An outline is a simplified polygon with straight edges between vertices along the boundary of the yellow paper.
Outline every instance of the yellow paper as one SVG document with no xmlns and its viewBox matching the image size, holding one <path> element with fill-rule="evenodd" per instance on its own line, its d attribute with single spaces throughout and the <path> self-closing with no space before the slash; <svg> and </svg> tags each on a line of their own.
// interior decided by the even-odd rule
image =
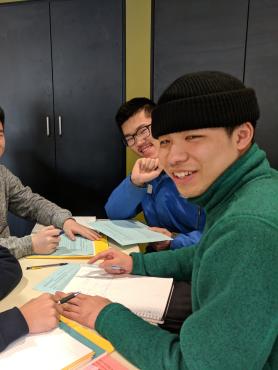
<svg viewBox="0 0 278 370">
<path fill-rule="evenodd" d="M 94 241 L 95 245 L 95 254 L 97 254 L 106 250 L 109 248 L 109 244 L 108 243 L 107 238 L 106 236 L 102 236 L 100 240 Z"/>
<path fill-rule="evenodd" d="M 76 322 L 66 318 L 64 316 L 60 316 L 60 320 L 69 326 L 77 332 L 104 350 L 109 353 L 113 351 L 115 349 L 114 348 L 111 343 L 99 335 L 95 332 L 92 331 L 92 330 L 81 325 Z"/>
<path fill-rule="evenodd" d="M 77 370 L 82 365 L 88 364 L 92 359 L 95 354 L 95 352 L 90 352 L 92 353 L 89 353 L 77 360 L 63 368 L 60 370 Z"/>
</svg>

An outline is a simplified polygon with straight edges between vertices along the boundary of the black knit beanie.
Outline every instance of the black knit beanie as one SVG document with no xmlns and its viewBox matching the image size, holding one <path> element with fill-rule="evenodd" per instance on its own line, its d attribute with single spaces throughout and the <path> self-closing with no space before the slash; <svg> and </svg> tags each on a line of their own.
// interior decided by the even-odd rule
<svg viewBox="0 0 278 370">
<path fill-rule="evenodd" d="M 153 137 L 158 138 L 159 136 L 171 133 L 204 128 L 227 127 L 232 127 L 249 121 L 255 126 L 256 122 L 259 117 L 259 109 L 254 89 L 246 88 L 242 82 L 236 78 L 225 73 L 214 71 L 206 71 L 184 75 L 173 82 L 162 94 L 158 101 L 157 107 L 152 111 L 152 133 Z"/>
</svg>

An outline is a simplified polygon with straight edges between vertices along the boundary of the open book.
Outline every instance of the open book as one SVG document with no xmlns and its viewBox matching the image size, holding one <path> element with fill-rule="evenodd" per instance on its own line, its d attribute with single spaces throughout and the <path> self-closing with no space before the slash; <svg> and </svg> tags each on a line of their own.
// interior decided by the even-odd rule
<svg viewBox="0 0 278 370">
<path fill-rule="evenodd" d="M 82 266 L 64 288 L 63 292 L 73 292 L 78 291 L 85 294 L 102 296 L 107 298 L 114 302 L 120 303 L 124 305 L 137 315 L 151 322 L 162 323 L 168 307 L 173 287 L 173 278 L 161 278 L 145 276 L 129 275 L 125 274 L 121 275 L 114 275 L 106 273 L 104 270 L 94 265 Z"/>
</svg>

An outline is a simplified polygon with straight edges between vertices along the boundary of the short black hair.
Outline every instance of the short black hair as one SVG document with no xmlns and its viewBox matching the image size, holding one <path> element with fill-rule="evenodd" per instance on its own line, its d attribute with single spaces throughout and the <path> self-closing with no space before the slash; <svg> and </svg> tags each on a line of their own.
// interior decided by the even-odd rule
<svg viewBox="0 0 278 370">
<path fill-rule="evenodd" d="M 5 116 L 4 111 L 0 106 L 0 121 L 2 124 L 4 128 L 4 126 Z"/>
<path fill-rule="evenodd" d="M 150 99 L 143 97 L 138 97 L 130 100 L 121 105 L 121 107 L 119 108 L 115 117 L 116 122 L 118 125 L 120 129 L 124 122 L 128 120 L 131 117 L 140 111 L 143 110 L 151 115 L 152 110 L 155 108 L 155 103 Z"/>
</svg>

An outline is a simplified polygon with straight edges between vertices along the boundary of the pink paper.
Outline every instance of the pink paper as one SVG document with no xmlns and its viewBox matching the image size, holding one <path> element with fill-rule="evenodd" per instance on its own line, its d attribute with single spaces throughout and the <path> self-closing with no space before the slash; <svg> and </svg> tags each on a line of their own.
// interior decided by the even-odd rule
<svg viewBox="0 0 278 370">
<path fill-rule="evenodd" d="M 98 359 L 94 360 L 93 363 L 92 363 L 83 370 L 129 370 L 108 354 L 103 356 L 102 356 Z"/>
</svg>

